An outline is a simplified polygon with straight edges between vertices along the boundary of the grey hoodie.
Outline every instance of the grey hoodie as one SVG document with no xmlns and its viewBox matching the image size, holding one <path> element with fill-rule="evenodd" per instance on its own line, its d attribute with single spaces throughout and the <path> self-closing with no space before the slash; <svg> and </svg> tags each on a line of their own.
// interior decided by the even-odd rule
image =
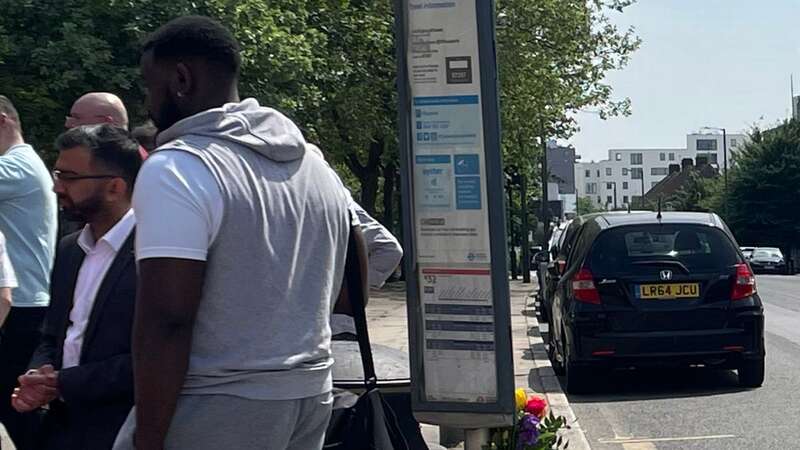
<svg viewBox="0 0 800 450">
<path fill-rule="evenodd" d="M 304 398 L 324 393 L 332 389 L 329 317 L 341 284 L 348 234 L 348 208 L 341 181 L 317 152 L 311 151 L 298 128 L 287 118 L 275 110 L 259 106 L 255 99 L 246 100 L 206 111 L 180 121 L 157 136 L 158 150 L 181 150 L 198 156 L 214 176 L 222 193 L 224 210 L 220 229 L 209 249 L 203 293 L 196 320 L 184 394 L 223 394 L 263 400 L 280 400 Z"/>
</svg>

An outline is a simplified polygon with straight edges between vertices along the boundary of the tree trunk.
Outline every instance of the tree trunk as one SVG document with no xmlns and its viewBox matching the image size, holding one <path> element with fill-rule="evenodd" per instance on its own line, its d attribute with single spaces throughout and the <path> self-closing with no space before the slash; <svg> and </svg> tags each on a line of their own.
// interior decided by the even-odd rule
<svg viewBox="0 0 800 450">
<path fill-rule="evenodd" d="M 366 165 L 362 164 L 356 153 L 352 153 L 347 156 L 345 163 L 351 171 L 359 180 L 361 187 L 361 191 L 359 199 L 359 203 L 364 210 L 373 217 L 375 213 L 375 204 L 377 197 L 380 169 L 380 158 L 385 148 L 385 140 L 381 138 L 370 144 L 369 148 L 367 161 Z"/>
<path fill-rule="evenodd" d="M 396 168 L 394 161 L 390 161 L 384 165 L 383 172 L 383 225 L 392 231 L 394 227 L 394 204 L 395 190 Z"/>
</svg>

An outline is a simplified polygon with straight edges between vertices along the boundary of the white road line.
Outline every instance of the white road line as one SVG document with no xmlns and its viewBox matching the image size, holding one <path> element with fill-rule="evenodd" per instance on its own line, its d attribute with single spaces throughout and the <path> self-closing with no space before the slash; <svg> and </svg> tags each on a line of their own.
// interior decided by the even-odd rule
<svg viewBox="0 0 800 450">
<path fill-rule="evenodd" d="M 668 442 L 691 441 L 726 439 L 736 438 L 736 435 L 709 435 L 707 436 L 672 437 L 660 438 L 626 438 L 604 439 L 599 439 L 598 442 L 602 444 L 622 444 L 623 446 L 627 444 L 645 443 Z"/>
<path fill-rule="evenodd" d="M 656 446 L 652 443 L 646 442 L 640 443 L 623 443 L 622 446 L 624 450 L 657 450 Z"/>
</svg>

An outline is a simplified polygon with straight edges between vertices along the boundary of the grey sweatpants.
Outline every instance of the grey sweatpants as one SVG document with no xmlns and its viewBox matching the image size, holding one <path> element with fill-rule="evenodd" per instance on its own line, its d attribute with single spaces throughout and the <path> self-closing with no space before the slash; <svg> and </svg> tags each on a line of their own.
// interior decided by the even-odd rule
<svg viewBox="0 0 800 450">
<path fill-rule="evenodd" d="M 323 448 L 324 434 L 330 418 L 333 400 L 330 392 L 318 396 L 295 400 L 253 400 L 224 395 L 181 395 L 165 443 L 165 450 L 219 450 L 226 449 L 249 450 L 315 450 Z M 135 427 L 135 406 L 120 430 L 114 445 L 113 450 L 133 450 L 133 435 Z"/>
</svg>

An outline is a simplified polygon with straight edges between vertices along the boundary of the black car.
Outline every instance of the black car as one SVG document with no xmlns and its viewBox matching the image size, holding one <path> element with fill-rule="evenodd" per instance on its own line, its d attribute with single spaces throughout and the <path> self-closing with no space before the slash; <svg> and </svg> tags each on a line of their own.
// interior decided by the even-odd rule
<svg viewBox="0 0 800 450">
<path fill-rule="evenodd" d="M 786 261 L 780 249 L 776 248 L 757 248 L 753 250 L 751 257 L 748 260 L 752 268 L 755 273 L 778 273 L 782 274 L 787 273 L 787 266 Z"/>
<path fill-rule="evenodd" d="M 571 393 L 589 390 L 600 369 L 624 368 L 652 365 L 700 365 L 737 370 L 740 384 L 747 387 L 761 386 L 764 376 L 763 307 L 755 287 L 755 278 L 729 230 L 717 215 L 705 213 L 666 213 L 604 214 L 592 216 L 581 225 L 566 261 L 566 267 L 557 284 L 553 298 L 549 343 L 554 370 L 560 375 L 566 375 L 566 390 Z"/>
</svg>

